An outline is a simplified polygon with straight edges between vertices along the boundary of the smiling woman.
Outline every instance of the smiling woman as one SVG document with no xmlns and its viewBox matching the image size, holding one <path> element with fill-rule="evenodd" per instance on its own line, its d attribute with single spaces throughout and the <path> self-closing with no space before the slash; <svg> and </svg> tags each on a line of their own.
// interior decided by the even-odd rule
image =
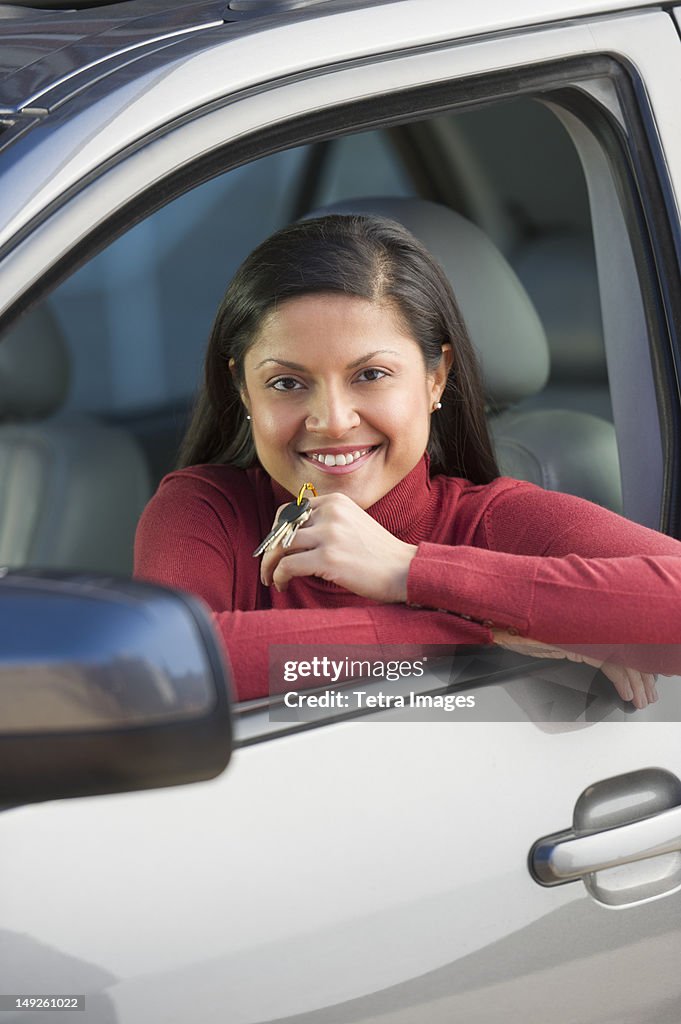
<svg viewBox="0 0 681 1024">
<path fill-rule="evenodd" d="M 610 645 L 603 667 L 621 696 L 642 708 L 656 696 L 652 673 L 668 667 L 664 656 L 643 644 L 670 645 L 681 633 L 681 544 L 583 500 L 499 475 L 486 423 L 479 367 L 447 278 L 423 246 L 399 224 L 377 217 L 331 216 L 302 222 L 277 233 L 256 249 L 237 272 L 218 311 L 206 357 L 206 381 L 181 454 L 181 469 L 165 478 L 141 519 L 136 542 L 136 574 L 199 594 L 210 604 L 229 653 L 240 699 L 268 694 L 268 645 L 280 643 L 425 644 L 504 644 L 539 654 L 588 659 L 580 645 Z M 278 511 L 308 482 L 315 488 L 308 515 L 288 547 L 273 545 L 264 555 L 260 569 L 250 554 L 270 529 Z"/>
<path fill-rule="evenodd" d="M 434 370 L 426 370 L 423 354 L 392 300 L 373 301 L 346 295 L 321 294 L 298 297 L 282 303 L 266 320 L 245 358 L 241 396 L 251 416 L 253 437 L 261 466 L 293 494 L 302 476 L 309 475 L 320 494 L 338 491 L 349 496 L 363 509 L 368 508 L 401 481 L 423 456 L 428 442 L 431 415 L 444 391 L 452 356 L 451 344 L 441 345 L 440 362 Z"/>
</svg>

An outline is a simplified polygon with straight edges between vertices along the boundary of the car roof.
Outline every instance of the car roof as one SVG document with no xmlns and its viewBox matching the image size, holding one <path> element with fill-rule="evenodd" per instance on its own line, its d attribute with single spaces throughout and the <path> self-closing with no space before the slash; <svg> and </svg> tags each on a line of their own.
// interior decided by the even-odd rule
<svg viewBox="0 0 681 1024">
<path fill-rule="evenodd" d="M 206 0 L 169 7 L 168 0 L 129 0 L 113 5 L 80 11 L 27 10 L 0 4 L 0 106 L 15 109 L 32 95 L 81 72 L 84 68 L 109 59 L 115 55 L 141 47 L 153 45 L 153 41 L 165 39 L 212 24 L 223 25 L 224 0 Z M 11 10 L 12 17 L 5 15 L 6 10 Z"/>
<path fill-rule="evenodd" d="M 230 25 L 236 36 L 278 21 L 316 19 L 325 14 L 382 6 L 413 7 L 415 17 L 427 18 L 433 0 L 230 0 L 195 0 L 177 5 L 165 0 L 120 0 L 100 6 L 97 0 L 73 0 L 66 11 L 67 0 L 17 0 L 12 4 L 0 4 L 0 112 L 16 112 L 30 105 L 33 98 L 79 74 L 78 89 L 83 85 L 82 71 L 95 67 L 98 76 L 106 72 L 106 63 L 131 51 L 147 52 L 185 35 Z M 480 0 L 471 16 L 469 5 L 446 0 L 433 2 L 451 18 L 454 38 L 460 20 L 466 34 L 476 34 L 657 5 L 656 0 L 514 0 Z M 73 3 L 82 7 L 87 9 L 73 10 Z M 40 3 L 41 10 L 27 5 Z"/>
</svg>

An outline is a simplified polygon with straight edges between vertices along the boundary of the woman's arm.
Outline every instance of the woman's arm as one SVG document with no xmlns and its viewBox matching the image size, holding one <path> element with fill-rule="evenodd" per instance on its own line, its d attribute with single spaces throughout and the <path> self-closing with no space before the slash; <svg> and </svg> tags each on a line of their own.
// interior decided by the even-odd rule
<svg viewBox="0 0 681 1024">
<path fill-rule="evenodd" d="M 636 707 L 645 708 L 648 703 L 658 701 L 655 674 L 643 672 L 599 657 L 595 658 L 563 647 L 559 647 L 499 630 L 493 630 L 495 644 L 514 652 L 539 658 L 556 658 L 585 663 L 598 668 L 610 679 L 621 698 L 626 701 L 633 701 Z"/>
<path fill-rule="evenodd" d="M 472 547 L 421 544 L 410 566 L 408 581 L 408 600 L 421 606 L 445 608 L 471 617 L 495 629 L 515 631 L 521 636 L 649 672 L 677 674 L 681 669 L 681 543 L 576 497 L 545 491 L 529 483 L 503 491 L 490 505 L 480 523 Z"/>
<path fill-rule="evenodd" d="M 294 578 L 315 575 L 379 602 L 409 602 L 412 606 L 442 609 L 479 621 L 491 628 L 510 631 L 549 644 L 591 645 L 583 654 L 603 660 L 614 650 L 620 661 L 649 671 L 680 670 L 675 642 L 681 639 L 681 543 L 588 502 L 519 481 L 505 480 L 485 509 L 480 509 L 481 488 L 473 488 L 477 526 L 464 544 L 422 543 L 417 548 L 395 538 L 343 494 L 334 494 L 312 499 L 313 513 L 287 552 L 277 548 L 263 559 L 263 580 L 281 590 Z M 667 650 L 652 649 L 663 644 Z"/>
<path fill-rule="evenodd" d="M 204 599 L 214 614 L 214 621 L 224 640 L 235 682 L 237 700 L 266 696 L 270 692 L 269 647 L 275 644 L 303 644 L 321 649 L 322 645 L 374 645 L 378 660 L 385 645 L 480 645 L 492 643 L 491 631 L 485 627 L 439 611 L 410 609 L 403 605 L 362 607 L 259 610 L 238 610 L 239 601 L 255 606 L 259 564 L 250 557 L 254 544 L 244 537 L 244 525 L 224 494 L 204 482 L 179 475 L 167 479 L 146 508 L 138 526 L 135 545 L 135 577 L 188 591 Z M 245 593 L 252 582 L 251 593 Z"/>
<path fill-rule="evenodd" d="M 270 677 L 270 648 L 274 645 L 307 645 L 306 660 L 315 654 L 321 657 L 332 647 L 341 648 L 332 656 L 340 658 L 348 647 L 368 645 L 373 649 L 364 656 L 376 661 L 416 659 L 425 648 L 442 647 L 443 656 L 459 645 L 486 645 L 492 642 L 491 632 L 483 626 L 444 612 L 410 609 L 403 605 L 386 605 L 374 607 L 323 609 L 286 609 L 250 611 L 219 611 L 214 614 L 214 621 L 224 640 L 235 682 L 236 700 L 253 699 L 284 690 L 281 679 Z M 323 685 L 323 680 L 302 681 L 284 686 L 286 691 L 301 686 Z"/>
</svg>

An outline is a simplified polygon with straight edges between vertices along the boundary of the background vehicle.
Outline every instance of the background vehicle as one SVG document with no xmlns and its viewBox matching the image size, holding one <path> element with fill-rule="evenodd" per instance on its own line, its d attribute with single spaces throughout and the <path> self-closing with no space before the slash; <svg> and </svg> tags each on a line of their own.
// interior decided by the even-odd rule
<svg viewBox="0 0 681 1024">
<path fill-rule="evenodd" d="M 679 218 L 681 147 L 677 129 L 679 40 L 676 10 L 622 0 L 459 5 L 444 0 L 208 2 L 175 7 L 132 1 L 75 13 L 0 9 L 3 70 L 0 117 L 0 432 L 0 563 L 27 568 L 127 574 L 136 519 L 160 476 L 172 466 L 198 380 L 202 349 L 224 284 L 245 254 L 276 226 L 330 203 L 370 196 L 419 197 L 445 205 L 479 227 L 521 279 L 539 313 L 551 351 L 551 377 L 540 354 L 510 387 L 489 384 L 502 357 L 518 363 L 503 334 L 524 328 L 483 287 L 465 314 L 486 360 L 490 413 L 506 471 L 599 498 L 646 524 L 680 537 Z M 263 701 L 235 708 L 236 751 L 226 772 L 212 781 L 152 792 L 73 799 L 5 810 L 0 819 L 3 961 L 12 992 L 86 993 L 85 1021 L 428 1021 L 504 1022 L 553 1021 L 677 1023 L 681 942 L 678 850 L 559 887 L 541 887 L 527 869 L 528 852 L 539 838 L 571 828 L 594 829 L 600 805 L 616 794 L 624 821 L 676 812 L 681 774 L 677 691 L 668 680 L 659 706 L 630 715 L 591 674 L 468 651 L 452 668 L 434 670 L 425 688 L 475 693 L 493 721 L 421 720 L 397 712 L 291 720 Z"/>
</svg>

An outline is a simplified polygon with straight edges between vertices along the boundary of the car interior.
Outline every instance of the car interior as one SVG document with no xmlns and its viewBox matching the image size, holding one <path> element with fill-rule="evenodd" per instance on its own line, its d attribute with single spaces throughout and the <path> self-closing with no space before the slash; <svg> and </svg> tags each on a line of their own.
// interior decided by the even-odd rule
<svg viewBox="0 0 681 1024">
<path fill-rule="evenodd" d="M 615 431 L 612 421 L 589 204 L 583 172 L 573 142 L 555 114 L 539 100 L 520 98 L 399 126 L 350 134 L 273 154 L 228 171 L 167 204 L 97 254 L 6 332 L 0 347 L 0 565 L 131 573 L 134 531 L 139 515 L 164 474 L 172 471 L 200 381 L 202 357 L 214 313 L 229 279 L 248 252 L 276 228 L 313 212 L 368 210 L 399 219 L 429 246 L 448 273 L 482 363 L 491 425 L 502 473 L 571 492 L 621 512 L 622 497 Z"/>
</svg>

